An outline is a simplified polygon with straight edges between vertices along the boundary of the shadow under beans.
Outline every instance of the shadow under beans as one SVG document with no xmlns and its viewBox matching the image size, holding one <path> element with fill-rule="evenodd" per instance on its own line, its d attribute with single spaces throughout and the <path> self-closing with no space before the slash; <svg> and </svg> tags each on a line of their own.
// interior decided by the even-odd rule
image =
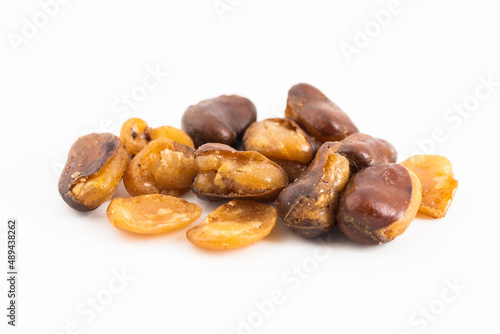
<svg viewBox="0 0 500 334">
<path fill-rule="evenodd" d="M 329 247 L 336 248 L 362 250 L 370 249 L 375 246 L 379 247 L 384 245 L 370 245 L 358 243 L 351 240 L 345 236 L 338 226 L 335 226 L 331 231 L 319 237 L 317 241 L 321 243 L 325 247 Z"/>
<path fill-rule="evenodd" d="M 283 242 L 288 239 L 298 238 L 299 236 L 296 235 L 292 230 L 288 228 L 280 217 L 278 217 L 275 226 L 271 232 L 264 240 L 265 241 L 276 243 L 280 243 Z"/>
<path fill-rule="evenodd" d="M 177 234 L 178 233 L 182 233 L 185 235 L 187 229 L 178 230 L 169 232 L 152 234 L 140 234 L 132 232 L 125 231 L 117 229 L 112 226 L 110 227 L 116 230 L 116 231 L 120 236 L 122 238 L 126 240 L 130 240 L 142 242 L 149 240 L 166 239 L 172 239 L 173 235 Z"/>
<path fill-rule="evenodd" d="M 437 218 L 434 218 L 432 217 L 419 212 L 418 211 L 416 218 L 416 219 L 429 220 L 437 220 Z"/>
<path fill-rule="evenodd" d="M 69 207 L 65 207 L 71 212 L 71 215 L 75 215 L 79 218 L 84 219 L 84 224 L 91 225 L 102 225 L 109 224 L 106 212 L 107 205 L 110 204 L 107 202 L 95 209 L 90 211 L 77 211 Z"/>
<path fill-rule="evenodd" d="M 211 256 L 214 255 L 219 256 L 217 257 L 224 256 L 232 256 L 239 253 L 243 253 L 248 250 L 250 250 L 251 252 L 252 245 L 242 247 L 238 248 L 226 249 L 211 249 L 198 246 L 191 244 L 192 247 L 198 252 L 202 254 Z M 186 240 L 188 243 L 190 242 Z"/>
</svg>

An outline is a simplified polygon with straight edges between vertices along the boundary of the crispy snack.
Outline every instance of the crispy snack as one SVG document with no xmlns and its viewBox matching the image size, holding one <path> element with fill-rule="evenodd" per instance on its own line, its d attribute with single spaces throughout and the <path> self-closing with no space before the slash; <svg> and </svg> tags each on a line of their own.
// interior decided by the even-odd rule
<svg viewBox="0 0 500 334">
<path fill-rule="evenodd" d="M 350 173 L 348 160 L 337 152 L 341 144 L 337 142 L 327 142 L 321 146 L 315 158 L 303 175 L 281 192 L 276 201 L 276 207 L 279 215 L 288 227 L 289 227 L 299 235 L 306 238 L 315 238 L 331 230 L 335 225 L 336 220 L 335 216 L 339 199 L 346 184 L 349 178 Z"/>
<path fill-rule="evenodd" d="M 183 130 L 179 129 L 169 126 L 161 126 L 155 128 L 151 130 L 151 140 L 155 140 L 165 138 L 171 139 L 179 143 L 194 149 L 194 144 L 192 139 Z"/>
<path fill-rule="evenodd" d="M 285 169 L 291 181 L 299 177 L 307 167 L 315 155 L 315 147 L 313 142 L 309 135 L 303 130 L 291 119 L 279 118 L 273 118 L 258 122 L 252 123 L 245 132 L 243 139 L 245 150 L 253 151 L 257 151 L 278 164 Z"/>
<path fill-rule="evenodd" d="M 187 237 L 190 242 L 201 247 L 213 249 L 232 249 L 250 245 L 259 241 L 268 235 L 272 230 L 276 223 L 277 215 L 273 206 L 246 200 L 232 200 L 216 209 L 206 217 L 202 224 L 196 226 L 187 231 Z"/>
<path fill-rule="evenodd" d="M 422 184 L 422 201 L 419 212 L 434 218 L 444 218 L 452 202 L 453 198 L 458 186 L 458 182 L 454 177 L 450 161 L 445 157 L 437 155 L 417 155 L 411 157 L 400 164 L 416 173 Z"/>
<path fill-rule="evenodd" d="M 125 187 L 132 196 L 157 193 L 174 196 L 178 196 L 188 191 L 193 178 L 197 172 L 194 163 L 194 150 L 171 139 L 163 138 L 152 141 L 131 160 L 124 174 L 123 179 Z"/>
<path fill-rule="evenodd" d="M 372 137 L 368 135 L 360 133 L 354 133 L 341 141 L 342 144 L 339 150 L 339 154 L 345 156 L 349 161 L 351 169 L 351 175 L 365 168 L 374 166 L 383 163 L 395 163 L 397 159 L 397 152 L 393 145 L 385 140 Z"/>
<path fill-rule="evenodd" d="M 289 90 L 286 110 L 284 115 L 292 119 L 305 129 L 308 133 L 316 138 L 323 143 L 329 141 L 338 141 L 343 139 L 351 134 L 359 132 L 357 128 L 351 120 L 336 104 L 331 101 L 318 89 L 308 84 L 301 83 L 294 86 Z"/>
<path fill-rule="evenodd" d="M 228 96 L 225 95 L 202 101 L 195 105 L 189 107 L 182 116 L 182 128 L 194 141 L 196 148 L 206 143 L 220 143 L 236 147 L 241 139 L 247 127 L 256 120 L 256 109 L 253 103 L 249 99 L 235 95 Z"/>
<path fill-rule="evenodd" d="M 143 120 L 139 118 L 131 118 L 122 125 L 120 133 L 120 137 L 123 146 L 129 155 L 133 157 L 148 145 L 153 140 L 164 138 L 171 139 L 181 144 L 185 145 L 194 149 L 194 144 L 191 138 L 182 130 L 169 126 L 161 126 L 156 128 L 152 128 Z"/>
<path fill-rule="evenodd" d="M 128 198 L 116 198 L 112 200 L 107 210 L 107 216 L 112 225 L 117 228 L 122 230 L 140 234 L 152 234 L 163 233 L 178 229 L 188 225 L 195 221 L 200 217 L 202 210 L 198 204 L 188 202 L 180 198 L 158 194 L 151 194 Z"/>
<path fill-rule="evenodd" d="M 238 151 L 229 146 L 222 144 L 204 144 L 195 152 L 195 159 L 196 167 L 199 172 L 192 184 L 192 191 L 200 198 L 212 201 L 237 198 L 242 199 L 251 199 L 263 202 L 269 202 L 274 200 L 282 189 L 288 185 L 288 177 L 286 173 L 281 167 L 258 152 L 250 151 Z"/>
<path fill-rule="evenodd" d="M 152 130 L 145 121 L 139 118 L 130 118 L 122 125 L 120 133 L 120 139 L 121 139 L 123 148 L 125 149 L 130 156 L 133 156 L 140 152 L 151 140 L 150 132 Z"/>
<path fill-rule="evenodd" d="M 66 164 L 60 177 L 58 186 L 60 194 L 65 202 L 71 207 L 79 211 L 89 211 L 95 209 L 111 198 L 116 191 L 126 167 L 128 158 L 126 152 L 121 146 L 121 142 L 119 138 L 109 133 L 94 133 L 81 137 L 74 143 L 69 152 Z"/>
<path fill-rule="evenodd" d="M 416 215 L 422 199 L 422 189 L 418 177 L 411 171 L 400 165 L 392 163 L 387 163 L 367 168 L 355 174 L 348 182 L 340 201 L 337 213 L 337 220 L 340 228 L 347 237 L 354 241 L 365 244 L 379 244 L 389 242 L 404 232 Z"/>
</svg>

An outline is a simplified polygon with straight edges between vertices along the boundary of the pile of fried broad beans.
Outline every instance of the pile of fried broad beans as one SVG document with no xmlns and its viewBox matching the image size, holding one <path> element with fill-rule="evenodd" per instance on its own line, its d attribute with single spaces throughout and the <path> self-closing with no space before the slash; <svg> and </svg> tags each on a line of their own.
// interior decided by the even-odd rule
<svg viewBox="0 0 500 334">
<path fill-rule="evenodd" d="M 182 117 L 181 129 L 167 125 L 153 127 L 140 118 L 132 118 L 123 123 L 119 136 L 109 133 L 92 133 L 78 138 L 71 148 L 58 184 L 60 196 L 72 208 L 79 211 L 90 211 L 109 201 L 107 215 L 109 222 L 118 229 L 139 234 L 160 234 L 183 228 L 200 220 L 203 207 L 180 197 L 190 191 L 201 201 L 221 202 L 220 206 L 206 215 L 202 222 L 186 231 L 187 240 L 196 246 L 212 249 L 232 249 L 254 244 L 271 233 L 279 217 L 285 225 L 301 237 L 311 239 L 329 233 L 336 225 L 352 241 L 364 244 L 382 244 L 393 240 L 404 232 L 419 212 L 434 218 L 445 217 L 458 186 L 449 159 L 438 155 L 415 155 L 397 164 L 396 148 L 388 141 L 360 132 L 348 115 L 318 89 L 302 82 L 289 90 L 283 117 L 257 121 L 257 109 L 249 99 L 236 95 L 225 95 L 202 101 L 187 108 Z M 121 181 L 131 197 L 113 197 Z"/>
</svg>

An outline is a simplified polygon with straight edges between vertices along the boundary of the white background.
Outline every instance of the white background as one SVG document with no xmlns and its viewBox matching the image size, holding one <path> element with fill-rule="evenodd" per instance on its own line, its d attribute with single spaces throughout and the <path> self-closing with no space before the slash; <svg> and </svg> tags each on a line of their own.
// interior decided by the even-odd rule
<svg viewBox="0 0 500 334">
<path fill-rule="evenodd" d="M 458 1 L 402 0 L 386 26 L 378 30 L 372 11 L 387 9 L 390 1 L 306 1 L 222 0 L 233 8 L 219 16 L 211 0 L 185 1 L 96 1 L 70 1 L 15 50 L 11 41 L 35 15 L 44 24 L 38 0 L 2 1 L 0 8 L 0 99 L 2 151 L 0 170 L 0 198 L 2 227 L 1 268 L 6 268 L 5 224 L 8 217 L 19 218 L 19 270 L 18 327 L 8 333 L 351 333 L 497 333 L 500 293 L 498 263 L 500 226 L 498 216 L 498 133 L 500 98 L 500 56 L 498 6 L 491 0 Z M 371 247 L 354 244 L 335 231 L 325 246 L 295 236 L 279 222 L 269 237 L 257 244 L 240 250 L 220 252 L 200 250 L 185 239 L 186 228 L 170 234 L 155 236 L 136 236 L 114 229 L 104 216 L 107 203 L 92 213 L 79 213 L 69 208 L 57 194 L 58 169 L 65 161 L 69 146 L 81 135 L 108 126 L 116 135 L 123 121 L 132 116 L 143 117 L 151 126 L 170 125 L 179 127 L 182 114 L 189 105 L 223 94 L 238 94 L 250 98 L 258 108 L 258 120 L 282 115 L 289 87 L 300 82 L 312 83 L 346 111 L 362 132 L 391 141 L 399 151 L 399 162 L 407 158 L 425 142 L 427 152 L 444 155 L 452 161 L 460 186 L 446 219 L 434 220 L 419 216 L 402 236 L 389 244 Z M 135 108 L 117 113 L 115 103 L 141 85 L 150 68 L 169 73 Z M 2 329 L 6 327 L 7 284 L 4 278 L 0 284 Z M 108 286 L 121 287 L 114 279 L 115 271 L 133 276 L 118 293 L 109 292 Z M 107 303 L 91 318 L 87 302 L 96 296 Z M 357 36 L 358 53 L 347 59 L 341 50 L 342 43 L 354 45 Z M 461 116 L 448 109 L 470 102 L 469 110 Z M 367 27 L 372 29 L 366 47 L 358 33 Z M 261 302 L 281 291 L 280 303 Z M 489 78 L 497 84 L 488 91 L 480 81 Z M 203 217 L 217 206 L 203 203 Z M 302 279 L 290 270 L 302 267 Z M 201 202 L 189 193 L 183 198 Z M 127 196 L 123 186 L 116 195 Z M 260 312 L 256 302 L 268 307 Z M 429 143 L 434 132 L 439 138 Z M 455 293 L 447 287 L 456 284 Z M 474 97 L 478 88 L 482 98 Z"/>
</svg>

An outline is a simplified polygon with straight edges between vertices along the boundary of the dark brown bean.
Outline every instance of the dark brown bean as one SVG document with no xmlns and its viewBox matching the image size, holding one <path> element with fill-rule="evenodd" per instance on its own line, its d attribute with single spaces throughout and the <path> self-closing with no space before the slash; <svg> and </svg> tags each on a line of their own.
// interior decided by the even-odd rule
<svg viewBox="0 0 500 334">
<path fill-rule="evenodd" d="M 341 141 L 342 144 L 338 153 L 343 155 L 349 160 L 351 169 L 351 175 L 365 168 L 374 166 L 383 163 L 395 163 L 397 159 L 397 152 L 393 145 L 385 140 L 372 137 L 368 135 L 360 133 L 356 133 L 347 137 Z"/>
<path fill-rule="evenodd" d="M 348 160 L 337 152 L 341 144 L 338 142 L 325 142 L 320 148 L 315 158 L 304 173 L 297 180 L 282 191 L 278 197 L 276 203 L 277 210 L 279 215 L 283 220 L 285 224 L 301 236 L 308 238 L 315 238 L 331 230 L 335 225 L 336 210 L 340 196 L 349 178 L 350 173 Z"/>
<path fill-rule="evenodd" d="M 294 86 L 289 90 L 286 110 L 285 115 L 295 121 L 301 126 L 310 134 L 322 142 L 331 141 L 338 141 L 343 139 L 351 134 L 359 132 L 357 128 L 351 120 L 336 104 L 331 101 L 318 89 L 308 84 L 301 83 Z"/>
<path fill-rule="evenodd" d="M 372 167 L 368 167 L 357 173 L 350 179 L 341 198 L 338 209 L 337 220 L 340 228 L 347 237 L 354 241 L 365 244 L 378 244 L 388 242 L 403 233 L 417 214 L 421 201 L 422 194 L 420 181 L 416 175 L 401 165 L 390 163 L 385 163 Z"/>
<path fill-rule="evenodd" d="M 196 147 L 212 142 L 221 143 L 235 147 L 238 145 L 247 127 L 256 120 L 256 109 L 253 103 L 249 99 L 235 95 L 228 96 L 224 95 L 222 96 L 202 101 L 196 105 L 189 107 L 185 112 L 182 118 L 182 128 L 194 141 Z"/>
</svg>

